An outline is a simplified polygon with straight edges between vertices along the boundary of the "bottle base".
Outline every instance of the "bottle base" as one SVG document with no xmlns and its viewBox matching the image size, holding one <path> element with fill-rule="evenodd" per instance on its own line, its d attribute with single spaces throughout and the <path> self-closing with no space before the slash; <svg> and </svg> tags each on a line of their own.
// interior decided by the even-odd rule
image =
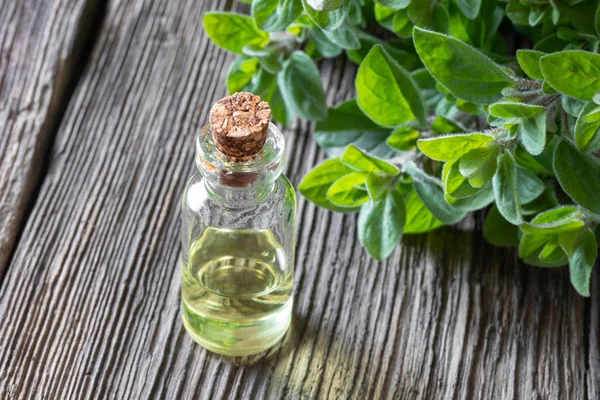
<svg viewBox="0 0 600 400">
<path fill-rule="evenodd" d="M 227 322 L 217 321 L 194 314 L 182 302 L 182 319 L 184 327 L 191 338 L 200 345 L 210 351 L 224 356 L 237 357 L 259 354 L 269 349 L 282 340 L 290 326 L 292 311 L 292 301 L 290 300 L 281 310 L 265 319 L 251 322 Z"/>
</svg>

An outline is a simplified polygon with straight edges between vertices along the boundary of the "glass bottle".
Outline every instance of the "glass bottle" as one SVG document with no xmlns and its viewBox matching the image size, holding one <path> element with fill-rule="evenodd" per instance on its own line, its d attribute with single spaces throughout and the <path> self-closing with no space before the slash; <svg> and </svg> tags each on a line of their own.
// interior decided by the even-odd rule
<svg viewBox="0 0 600 400">
<path fill-rule="evenodd" d="M 182 213 L 182 292 L 181 309 L 184 326 L 191 337 L 202 346 L 214 352 L 229 356 L 241 356 L 259 353 L 271 347 L 283 338 L 290 324 L 293 298 L 292 293 L 294 269 L 296 199 L 293 186 L 282 173 L 284 156 L 284 138 L 278 128 L 268 121 L 264 127 L 264 143 L 256 154 L 238 154 L 234 157 L 222 151 L 228 151 L 216 141 L 211 111 L 211 124 L 202 128 L 196 139 L 196 164 L 199 170 L 188 182 L 183 196 Z"/>
</svg>

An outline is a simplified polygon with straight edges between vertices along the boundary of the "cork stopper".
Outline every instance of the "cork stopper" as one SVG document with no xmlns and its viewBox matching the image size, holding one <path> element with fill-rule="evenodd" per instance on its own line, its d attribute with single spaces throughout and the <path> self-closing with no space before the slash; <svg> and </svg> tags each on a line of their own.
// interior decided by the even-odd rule
<svg viewBox="0 0 600 400">
<path fill-rule="evenodd" d="M 242 161 L 247 160 L 262 149 L 268 135 L 268 128 L 271 116 L 270 106 L 258 96 L 245 92 L 239 92 L 224 98 L 215 103 L 210 112 L 210 123 L 214 144 L 221 153 Z"/>
</svg>

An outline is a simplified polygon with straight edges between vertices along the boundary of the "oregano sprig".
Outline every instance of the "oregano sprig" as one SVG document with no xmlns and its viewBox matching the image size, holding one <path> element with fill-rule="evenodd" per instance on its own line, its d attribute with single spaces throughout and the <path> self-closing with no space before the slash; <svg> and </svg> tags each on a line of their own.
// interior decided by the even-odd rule
<svg viewBox="0 0 600 400">
<path fill-rule="evenodd" d="M 271 103 L 274 119 L 285 125 L 295 116 L 316 121 L 314 139 L 330 158 L 306 174 L 298 189 L 309 201 L 336 212 L 358 212 L 358 240 L 376 260 L 388 257 L 404 234 L 421 233 L 461 221 L 469 212 L 488 208 L 482 235 L 496 246 L 518 246 L 519 256 L 528 264 L 541 267 L 569 266 L 572 285 L 582 296 L 590 296 L 590 278 L 598 253 L 600 213 L 600 25 L 600 9 L 596 0 L 583 0 L 559 4 L 555 1 L 431 0 L 251 0 L 250 16 L 219 12 L 205 14 L 204 27 L 214 43 L 238 55 L 227 75 L 228 91 L 252 91 Z M 345 55 L 357 65 L 356 96 L 328 109 L 316 61 Z M 505 38 L 516 38 L 528 48 L 510 49 Z"/>
</svg>

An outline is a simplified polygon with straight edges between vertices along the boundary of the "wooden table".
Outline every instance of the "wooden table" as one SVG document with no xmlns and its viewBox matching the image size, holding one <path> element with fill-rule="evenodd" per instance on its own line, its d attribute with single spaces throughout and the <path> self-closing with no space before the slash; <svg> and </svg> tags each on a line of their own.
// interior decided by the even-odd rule
<svg viewBox="0 0 600 400">
<path fill-rule="evenodd" d="M 179 205 L 185 180 L 194 171 L 192 137 L 205 120 L 211 104 L 225 94 L 225 75 L 232 56 L 210 44 L 200 24 L 206 10 L 239 8 L 238 2 L 206 0 L 111 0 L 107 6 L 104 0 L 0 0 L 0 398 L 80 399 L 84 398 L 249 399 L 353 398 L 442 399 L 600 399 L 600 273 L 595 273 L 592 300 L 579 297 L 570 286 L 566 269 L 546 270 L 523 266 L 512 250 L 493 248 L 482 241 L 482 218 L 478 214 L 459 227 L 442 229 L 427 235 L 407 237 L 387 262 L 373 262 L 360 247 L 355 234 L 356 216 L 330 213 L 299 199 L 295 319 L 284 344 L 259 359 L 229 361 L 201 349 L 185 334 L 179 315 Z M 284 131 L 289 144 L 286 174 L 295 183 L 324 156 L 311 137 L 312 124 L 296 122 Z M 355 66 L 341 58 L 321 64 L 329 105 L 351 97 Z"/>
</svg>

